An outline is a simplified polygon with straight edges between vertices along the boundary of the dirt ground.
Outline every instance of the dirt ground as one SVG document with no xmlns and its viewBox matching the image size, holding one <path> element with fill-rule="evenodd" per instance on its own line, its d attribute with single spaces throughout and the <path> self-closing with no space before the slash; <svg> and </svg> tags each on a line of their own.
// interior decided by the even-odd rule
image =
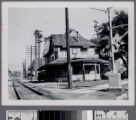
<svg viewBox="0 0 136 120">
<path fill-rule="evenodd" d="M 32 88 L 43 93 L 45 93 L 55 97 L 61 100 L 112 100 L 123 99 L 127 100 L 128 98 L 128 81 L 126 80 L 121 81 L 122 87 L 122 89 L 117 90 L 113 89 L 109 89 L 109 87 L 108 80 L 102 80 L 87 82 L 73 82 L 73 87 L 72 89 L 68 89 L 68 83 L 66 82 L 62 83 L 50 82 L 40 82 L 36 80 L 31 81 L 29 80 L 20 80 L 25 84 L 26 84 Z"/>
</svg>

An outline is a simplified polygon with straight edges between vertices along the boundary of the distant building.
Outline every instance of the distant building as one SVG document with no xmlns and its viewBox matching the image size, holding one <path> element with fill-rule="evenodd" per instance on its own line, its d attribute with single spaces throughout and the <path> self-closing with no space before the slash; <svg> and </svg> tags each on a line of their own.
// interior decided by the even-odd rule
<svg viewBox="0 0 136 120">
<path fill-rule="evenodd" d="M 78 80 L 83 81 L 88 81 L 97 79 L 101 79 L 101 66 L 104 65 L 108 64 L 108 62 L 104 60 L 100 59 L 99 60 L 99 56 L 95 51 L 96 45 L 90 41 L 81 36 L 78 32 L 72 29 L 69 34 L 70 36 L 69 43 L 70 41 L 70 50 L 72 69 L 72 80 L 74 81 Z M 66 42 L 66 38 L 65 34 L 53 34 L 47 39 L 46 37 L 46 41 L 45 45 L 46 45 L 43 56 L 44 60 L 44 64 L 43 66 L 38 69 L 40 70 L 45 70 L 46 72 L 46 76 L 45 80 L 50 81 L 67 81 L 67 61 Z"/>
</svg>

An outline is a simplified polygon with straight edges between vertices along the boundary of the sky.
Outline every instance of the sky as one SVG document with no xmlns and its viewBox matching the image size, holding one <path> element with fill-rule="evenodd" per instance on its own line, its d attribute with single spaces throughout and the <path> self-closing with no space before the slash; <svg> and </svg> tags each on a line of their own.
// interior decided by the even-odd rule
<svg viewBox="0 0 136 120">
<path fill-rule="evenodd" d="M 31 45 L 34 45 L 34 30 L 37 29 L 41 30 L 43 35 L 43 38 L 46 37 L 50 36 L 52 34 L 64 34 L 65 32 L 65 9 L 63 8 L 9 8 L 8 11 L 8 46 L 8 64 L 10 69 L 15 70 L 22 70 L 22 64 L 26 57 L 29 62 L 29 56 L 26 55 L 26 48 Z M 94 38 L 96 33 L 95 34 L 94 27 L 94 20 L 98 20 L 100 24 L 108 21 L 108 16 L 104 12 L 95 10 L 88 8 L 70 8 L 69 11 L 69 28 L 72 28 L 76 30 L 84 37 L 88 39 Z"/>
</svg>

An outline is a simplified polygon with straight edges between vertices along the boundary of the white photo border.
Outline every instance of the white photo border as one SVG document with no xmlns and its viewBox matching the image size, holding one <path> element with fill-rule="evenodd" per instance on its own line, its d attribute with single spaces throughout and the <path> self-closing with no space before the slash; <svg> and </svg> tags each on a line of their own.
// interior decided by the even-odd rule
<svg viewBox="0 0 136 120">
<path fill-rule="evenodd" d="M 127 1 L 129 2 L 124 1 L 120 1 L 108 2 L 104 1 L 102 2 L 2 2 L 2 48 L 2 105 L 12 105 L 16 106 L 20 105 L 24 106 L 28 105 L 31 106 L 35 105 L 33 106 L 134 106 L 135 104 L 135 76 L 134 71 L 135 73 L 135 69 L 134 52 L 135 54 L 134 47 L 135 46 L 134 43 L 135 38 L 134 35 L 134 22 L 135 24 L 134 17 L 134 2 L 132 1 Z M 53 100 L 9 100 L 8 95 L 8 8 L 45 8 L 52 7 L 50 8 L 56 7 L 54 8 L 67 7 L 88 7 L 92 6 L 93 4 L 93 7 L 122 7 L 120 6 L 128 8 L 129 22 L 128 28 L 129 32 L 129 58 L 128 62 L 129 61 L 128 65 L 129 65 L 129 80 L 128 88 L 129 100 Z"/>
</svg>

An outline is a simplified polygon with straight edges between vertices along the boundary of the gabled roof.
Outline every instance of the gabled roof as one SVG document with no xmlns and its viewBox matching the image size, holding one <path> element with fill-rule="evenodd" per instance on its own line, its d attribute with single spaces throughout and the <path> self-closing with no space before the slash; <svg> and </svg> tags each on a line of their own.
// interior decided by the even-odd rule
<svg viewBox="0 0 136 120">
<path fill-rule="evenodd" d="M 84 48 L 95 47 L 96 45 L 90 41 L 84 38 L 80 35 L 79 34 L 76 36 L 69 36 L 70 44 L 71 47 L 80 47 Z M 51 39 L 53 43 L 53 44 L 55 47 L 59 47 L 66 48 L 66 35 L 64 34 L 53 34 L 51 35 Z"/>
</svg>

